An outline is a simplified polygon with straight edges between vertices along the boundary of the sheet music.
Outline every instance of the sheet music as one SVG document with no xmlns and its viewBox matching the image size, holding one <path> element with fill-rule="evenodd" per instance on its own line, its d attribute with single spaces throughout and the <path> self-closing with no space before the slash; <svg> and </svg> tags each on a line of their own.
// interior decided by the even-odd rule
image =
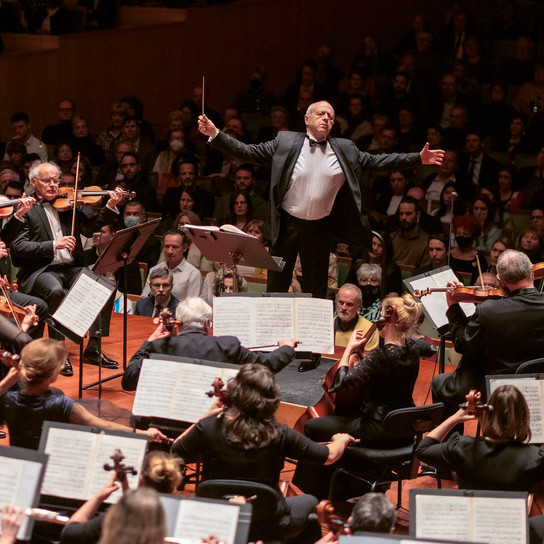
<svg viewBox="0 0 544 544">
<path fill-rule="evenodd" d="M 138 482 L 144 457 L 147 449 L 147 440 L 115 435 L 101 434 L 96 435 L 98 439 L 93 467 L 89 466 L 92 475 L 87 494 L 89 498 L 96 494 L 106 483 L 111 476 L 111 472 L 104 470 L 105 463 L 112 466 L 113 462 L 111 458 L 116 449 L 120 449 L 125 458 L 121 462 L 128 467 L 133 466 L 137 472 L 137 475 L 127 474 L 127 480 L 130 488 L 135 490 L 138 486 Z M 115 503 L 121 498 L 123 492 L 121 487 L 104 502 Z"/>
<path fill-rule="evenodd" d="M 416 538 L 445 539 L 450 539 L 456 541 L 471 541 L 471 531 L 470 498 L 457 496 L 433 495 L 421 494 L 416 497 Z"/>
<path fill-rule="evenodd" d="M 174 538 L 180 538 L 197 542 L 211 535 L 215 536 L 226 544 L 234 544 L 238 521 L 239 513 L 239 507 L 231 504 L 204 503 L 200 501 L 182 500 L 179 505 L 178 514 L 176 521 Z"/>
<path fill-rule="evenodd" d="M 2 505 L 11 505 L 23 508 L 29 508 L 34 506 L 34 499 L 38 485 L 42 464 L 37 462 L 24 459 L 18 459 L 7 457 L 2 457 L 0 464 L 0 509 Z M 26 534 L 28 525 L 31 521 L 25 517 L 18 532 L 17 538 L 24 541 Z"/>
<path fill-rule="evenodd" d="M 524 499 L 514 498 L 453 496 L 432 494 L 421 494 L 416 496 L 416 538 L 431 538 L 470 542 L 486 542 L 490 544 L 527 544 L 527 505 Z"/>
<path fill-rule="evenodd" d="M 442 327 L 448 324 L 446 313 L 448 307 L 446 299 L 446 294 L 443 292 L 434 292 L 421 297 L 421 301 L 431 320 L 437 329 Z M 416 279 L 410 279 L 408 280 L 413 289 L 423 290 L 427 288 L 439 287 L 446 287 L 448 282 L 459 281 L 449 266 L 446 270 Z M 474 304 L 466 303 L 459 304 L 467 317 L 471 316 L 475 311 L 476 308 Z"/>
<path fill-rule="evenodd" d="M 93 462 L 97 435 L 88 432 L 56 428 L 49 428 L 45 452 L 49 457 L 41 490 L 42 494 L 74 499 L 87 500 L 88 471 Z"/>
<path fill-rule="evenodd" d="M 490 379 L 490 386 L 491 392 L 495 392 L 496 388 L 502 385 L 511 385 L 517 387 L 524 397 L 529 407 L 530 417 L 531 438 L 530 443 L 544 443 L 544 409 L 542 381 L 531 377 L 509 378 L 502 378 L 498 376 Z"/>
<path fill-rule="evenodd" d="M 216 377 L 221 377 L 225 384 L 238 373 L 237 369 L 224 368 L 171 361 L 152 360 L 144 359 L 132 410 L 135 415 L 164 418 L 179 421 L 194 423 L 201 418 L 215 400 L 207 396 L 206 392 L 212 390 L 212 384 Z"/>
<path fill-rule="evenodd" d="M 334 353 L 333 302 L 328 300 L 297 297 L 220 297 L 214 300 L 214 336 L 233 335 L 238 337 L 244 346 L 249 347 L 271 345 L 284 338 L 293 338 L 302 341 L 302 350 L 320 353 Z"/>
<path fill-rule="evenodd" d="M 307 350 L 306 346 L 312 346 L 311 350 L 317 353 L 334 354 L 334 323 L 333 319 L 334 313 L 333 304 L 332 300 L 305 298 L 295 298 L 296 322 L 295 339 L 302 342 L 302 349 Z"/>
<path fill-rule="evenodd" d="M 472 514 L 474 518 L 474 529 L 471 540 L 493 544 L 527 544 L 527 506 L 525 500 L 487 497 L 475 497 L 471 499 L 472 505 Z"/>
<path fill-rule="evenodd" d="M 215 336 L 232 335 L 236 336 L 244 346 L 255 346 L 252 334 L 252 324 L 254 317 L 251 311 L 252 307 L 252 299 L 248 297 L 215 297 L 213 307 L 213 330 Z"/>
<path fill-rule="evenodd" d="M 52 316 L 56 321 L 72 331 L 80 337 L 84 337 L 85 335 L 108 300 L 112 291 L 102 284 L 96 281 L 90 276 L 86 274 L 81 274 L 57 310 Z"/>
</svg>

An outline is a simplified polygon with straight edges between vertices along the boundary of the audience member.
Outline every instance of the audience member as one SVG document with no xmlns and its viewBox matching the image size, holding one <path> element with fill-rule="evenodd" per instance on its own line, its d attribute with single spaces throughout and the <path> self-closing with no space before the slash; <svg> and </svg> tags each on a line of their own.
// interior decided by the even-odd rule
<svg viewBox="0 0 544 544">
<path fill-rule="evenodd" d="M 47 145 L 56 145 L 60 143 L 69 141 L 72 136 L 72 127 L 71 122 L 75 112 L 75 105 L 72 100 L 65 98 L 58 103 L 57 110 L 58 118 L 59 122 L 57 124 L 47 125 L 42 132 L 42 141 Z"/>
<path fill-rule="evenodd" d="M 172 295 L 173 283 L 173 276 L 167 266 L 154 268 L 149 274 L 149 282 L 150 292 L 148 296 L 137 301 L 134 313 L 136 315 L 141 315 L 151 317 L 160 317 L 161 313 L 164 309 L 168 309 L 172 315 L 175 315 L 175 311 L 179 303 L 179 299 Z"/>
<path fill-rule="evenodd" d="M 13 133 L 13 140 L 17 140 L 24 145 L 27 153 L 37 153 L 40 157 L 41 161 L 44 162 L 47 160 L 47 149 L 45 144 L 32 134 L 30 120 L 28 114 L 24 112 L 17 112 L 11 116 L 10 120 Z M 4 160 L 10 160 L 9 154 L 9 150 L 7 150 Z"/>
</svg>

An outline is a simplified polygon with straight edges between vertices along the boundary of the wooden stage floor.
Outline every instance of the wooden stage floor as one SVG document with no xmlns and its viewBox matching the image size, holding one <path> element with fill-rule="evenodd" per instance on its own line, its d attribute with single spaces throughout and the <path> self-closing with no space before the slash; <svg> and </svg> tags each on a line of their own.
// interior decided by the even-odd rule
<svg viewBox="0 0 544 544">
<path fill-rule="evenodd" d="M 119 362 L 121 370 L 102 370 L 103 378 L 113 376 L 122 372 L 123 334 L 123 318 L 121 314 L 113 314 L 111 325 L 111 335 L 103 340 L 103 351 L 111 358 Z M 132 355 L 147 338 L 156 327 L 152 322 L 151 318 L 128 315 L 127 364 Z M 428 361 L 421 361 L 419 376 L 414 391 L 414 400 L 417 405 L 427 404 L 432 402 L 430 394 L 430 383 L 433 376 L 437 371 L 437 365 Z M 60 376 L 55 386 L 63 390 L 65 394 L 77 400 L 80 367 L 79 360 L 79 346 L 67 340 L 67 346 L 74 369 L 74 377 L 64 377 Z M 398 512 L 398 519 L 396 533 L 407 534 L 408 528 L 408 491 L 411 487 L 424 488 L 436 488 L 436 481 L 429 477 L 423 477 L 403 484 L 403 494 L 402 507 Z M 120 408 L 128 410 L 132 408 L 134 393 L 123 391 L 121 387 L 121 377 L 103 383 L 102 389 L 102 398 L 113 403 Z M 282 405 L 278 412 L 278 419 L 288 424 L 293 424 L 305 408 L 294 405 Z M 98 380 L 98 368 L 92 365 L 84 365 L 84 385 Z M 92 406 L 92 399 L 98 399 L 98 385 L 83 392 L 83 398 Z M 395 483 L 387 493 L 393 504 L 396 504 L 397 491 Z M 286 469 L 282 475 L 282 479 L 289 481 L 293 468 L 286 465 Z M 443 482 L 443 487 L 455 487 L 455 483 Z M 8 439 L 0 440 L 0 446 L 8 444 Z M 305 374 L 300 374 L 302 382 Z"/>
</svg>

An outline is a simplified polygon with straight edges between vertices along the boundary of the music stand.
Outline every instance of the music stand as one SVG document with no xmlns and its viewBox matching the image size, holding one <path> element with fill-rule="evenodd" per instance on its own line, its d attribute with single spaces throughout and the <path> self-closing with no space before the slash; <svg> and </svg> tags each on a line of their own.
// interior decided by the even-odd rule
<svg viewBox="0 0 544 544">
<path fill-rule="evenodd" d="M 103 275 L 123 267 L 123 275 L 125 288 L 123 294 L 123 372 L 127 365 L 127 305 L 128 266 L 135 258 L 149 237 L 157 227 L 160 222 L 159 217 L 140 225 L 133 226 L 116 232 L 99 256 L 93 267 L 93 273 L 97 275 Z M 80 399 L 82 389 L 88 389 L 99 384 L 99 399 L 101 395 L 101 384 L 119 377 L 123 377 L 123 373 L 119 373 L 104 379 L 101 376 L 101 364 L 99 364 L 99 380 L 83 386 L 82 381 L 82 363 L 80 369 Z M 101 352 L 101 338 L 99 334 L 99 352 Z"/>
<path fill-rule="evenodd" d="M 234 291 L 237 292 L 237 265 L 240 263 L 250 267 L 263 268 L 278 272 L 282 271 L 285 265 L 285 261 L 279 257 L 271 256 L 260 241 L 255 237 L 242 232 L 234 232 L 227 229 L 208 226 L 185 225 L 184 228 L 192 242 L 196 244 L 203 256 L 212 261 L 224 263 L 233 269 L 233 279 Z"/>
</svg>

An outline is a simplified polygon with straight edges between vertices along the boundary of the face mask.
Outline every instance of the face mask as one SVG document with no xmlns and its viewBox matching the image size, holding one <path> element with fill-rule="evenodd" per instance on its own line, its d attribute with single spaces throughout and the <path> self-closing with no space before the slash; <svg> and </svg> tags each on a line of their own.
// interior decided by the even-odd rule
<svg viewBox="0 0 544 544">
<path fill-rule="evenodd" d="M 371 303 L 379 297 L 380 291 L 380 286 L 373 286 L 372 284 L 360 285 L 363 299 L 366 303 Z"/>
<path fill-rule="evenodd" d="M 474 238 L 471 236 L 456 236 L 455 239 L 458 246 L 458 247 L 463 248 L 470 246 L 472 243 Z"/>
<path fill-rule="evenodd" d="M 175 152 L 177 153 L 179 151 L 184 147 L 184 143 L 182 141 L 178 140 L 172 140 L 174 141 L 170 141 L 170 149 Z"/>
<path fill-rule="evenodd" d="M 127 228 L 136 226 L 139 222 L 139 218 L 136 216 L 128 216 L 124 218 L 124 223 Z"/>
</svg>

